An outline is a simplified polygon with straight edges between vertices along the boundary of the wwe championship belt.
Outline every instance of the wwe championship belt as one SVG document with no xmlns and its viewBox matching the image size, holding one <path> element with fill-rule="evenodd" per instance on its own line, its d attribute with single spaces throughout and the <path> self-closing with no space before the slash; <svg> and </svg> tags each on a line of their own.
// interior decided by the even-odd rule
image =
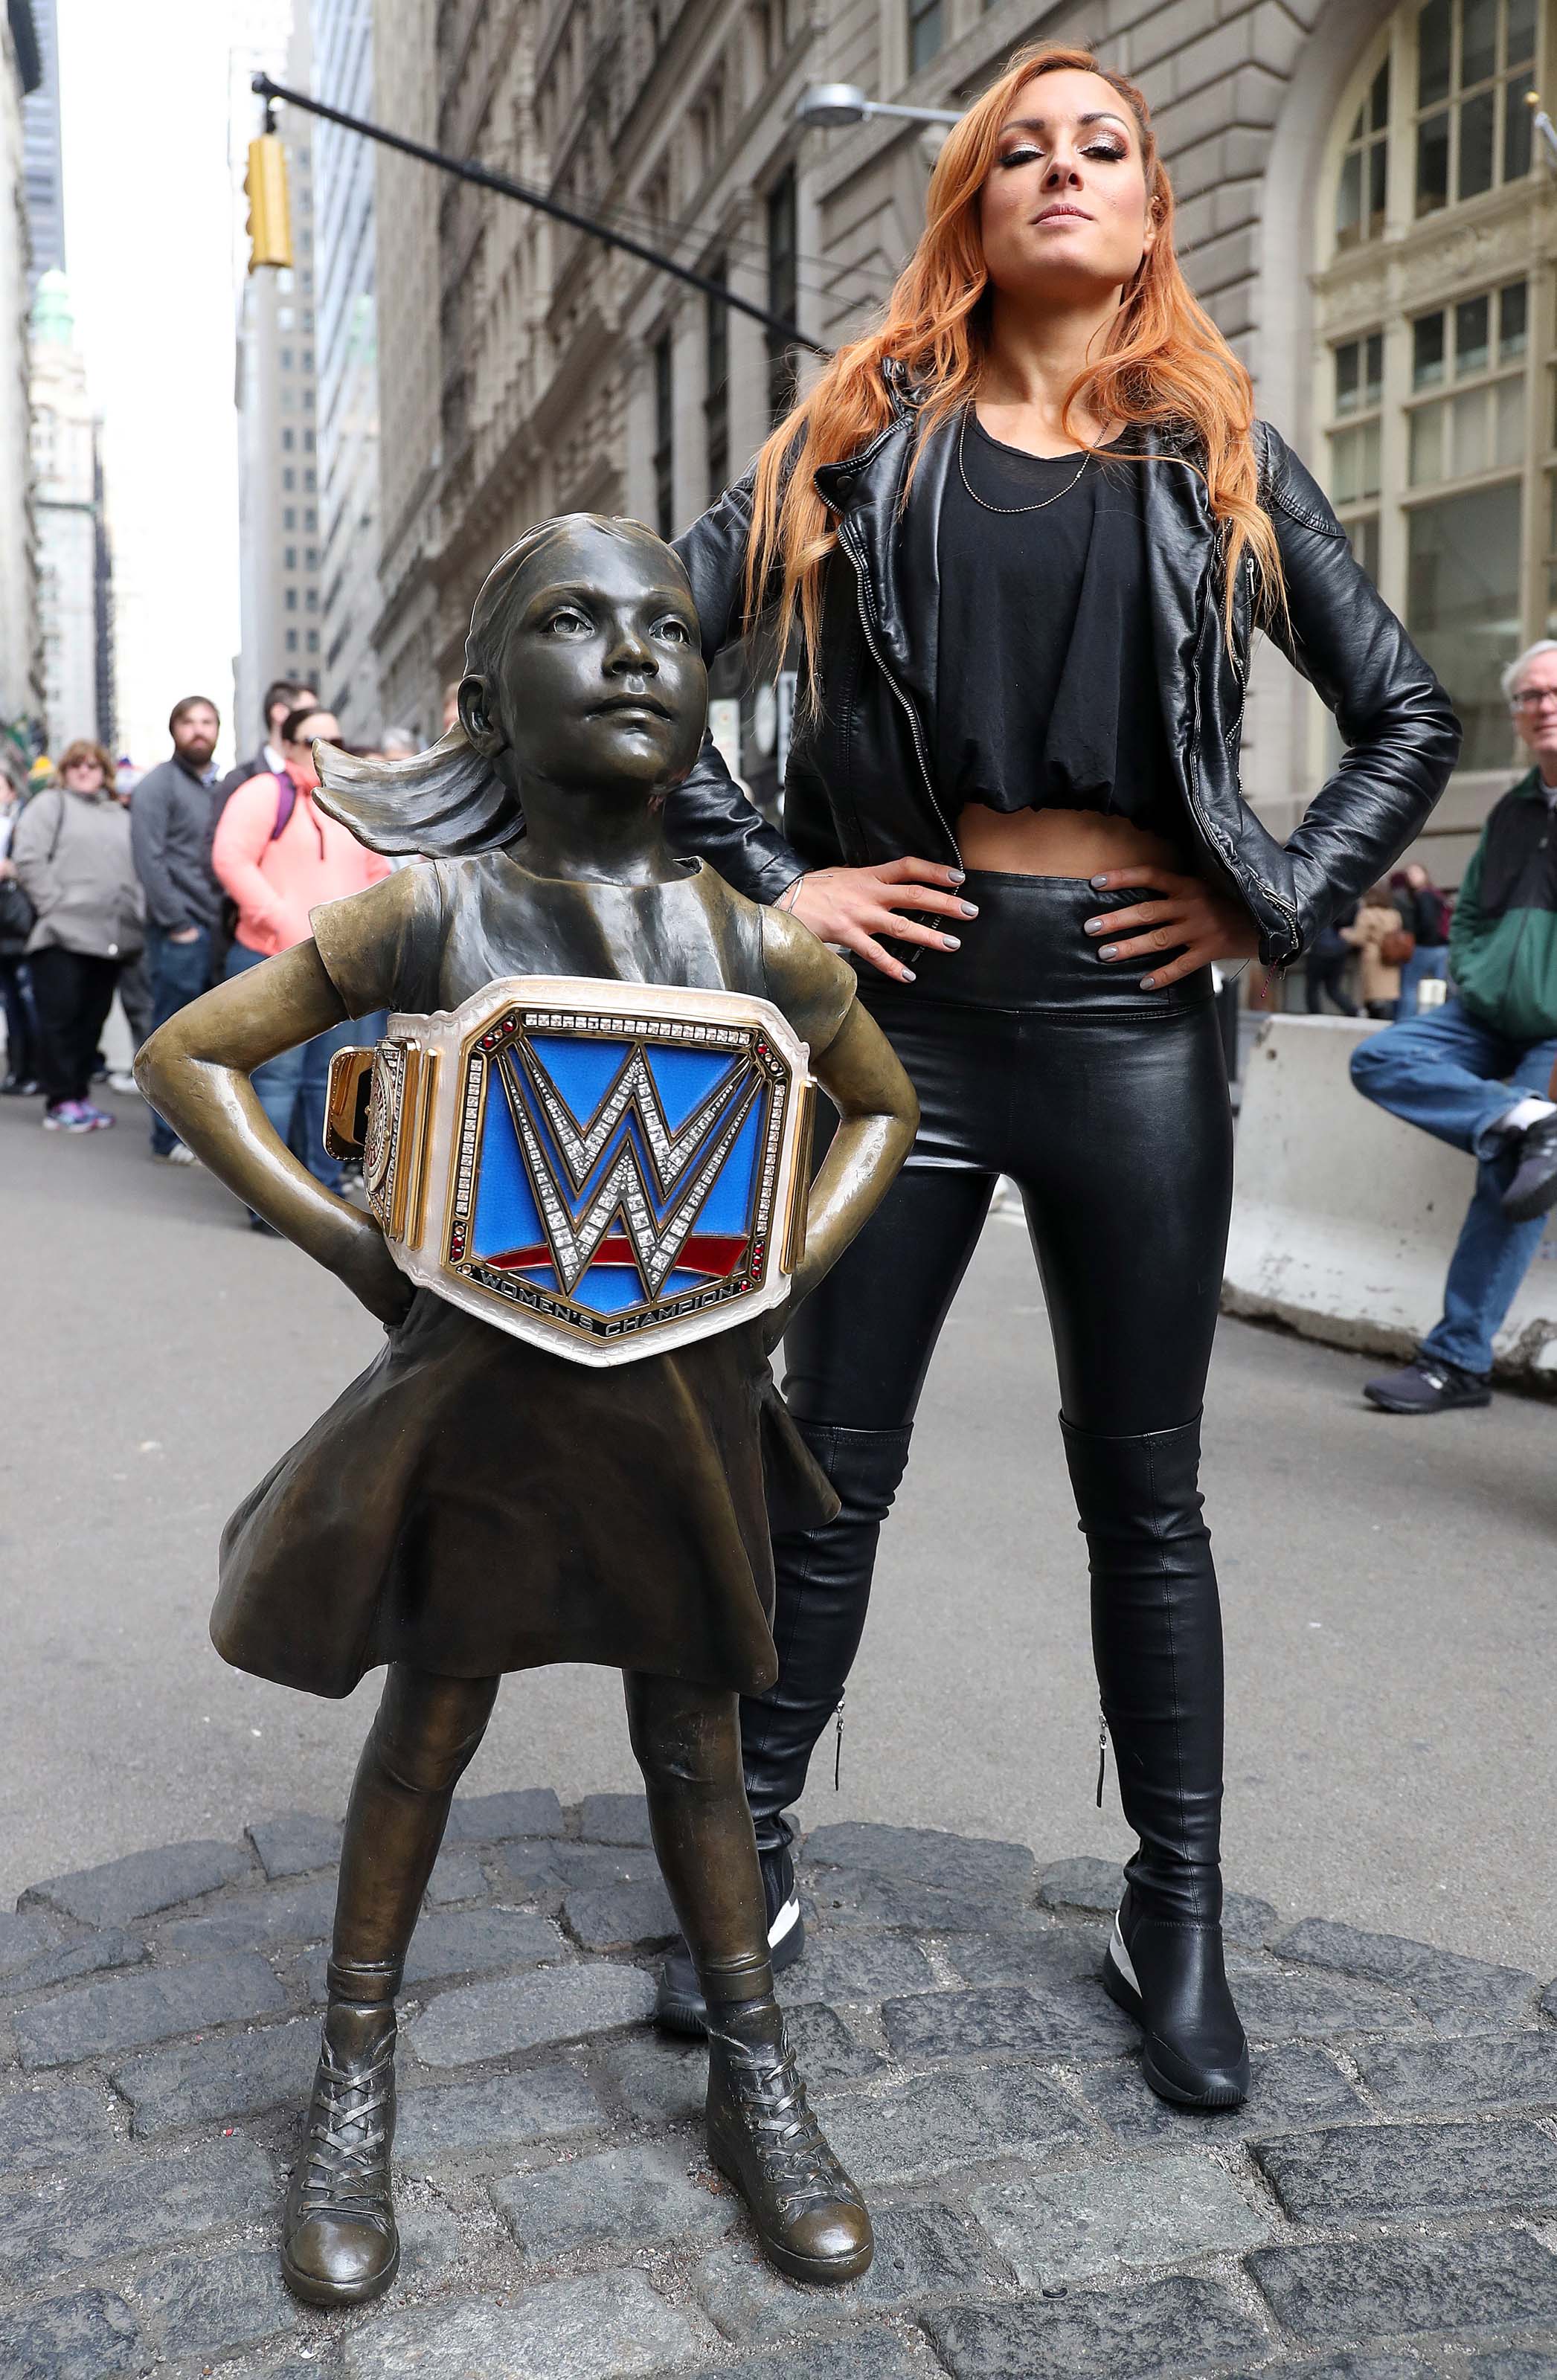
<svg viewBox="0 0 1557 2380">
<path fill-rule="evenodd" d="M 498 1328 L 578 1363 L 612 1366 L 716 1333 L 782 1303 L 803 1249 L 812 1098 L 807 1047 L 771 1003 L 735 993 L 584 978 L 518 978 L 495 981 L 450 1013 L 393 1016 L 376 1050 L 343 1050 L 332 1061 L 326 1144 L 336 1156 L 361 1155 L 367 1196 L 395 1261 L 412 1280 Z"/>
</svg>

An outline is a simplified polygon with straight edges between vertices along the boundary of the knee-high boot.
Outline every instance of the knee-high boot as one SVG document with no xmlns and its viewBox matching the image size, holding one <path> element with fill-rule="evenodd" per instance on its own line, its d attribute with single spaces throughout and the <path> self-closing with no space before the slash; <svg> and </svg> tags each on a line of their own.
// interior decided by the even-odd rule
<svg viewBox="0 0 1557 2380">
<path fill-rule="evenodd" d="M 796 1426 L 841 1500 L 838 1515 L 823 1526 L 774 1537 L 775 1597 L 773 1632 L 780 1667 L 776 1682 L 760 1696 L 742 1698 L 740 1716 L 745 1780 L 760 1853 L 788 1846 L 790 1833 L 782 1815 L 802 1793 L 813 1748 L 838 1707 L 864 1629 L 880 1534 L 906 1466 L 912 1427 L 872 1432 L 801 1420 Z"/>
<path fill-rule="evenodd" d="M 1114 1747 L 1122 1806 L 1140 1846 L 1126 1866 L 1126 1886 L 1105 1964 L 1104 1984 L 1143 2025 L 1146 2077 L 1163 2096 L 1205 2107 L 1235 2104 L 1247 2093 L 1248 2051 L 1225 1978 L 1221 1937 L 1220 1816 L 1222 1793 L 1222 1652 L 1218 1591 L 1198 1488 L 1199 1423 L 1137 1436 L 1104 1436 L 1062 1425 L 1073 1488 L 1089 1553 L 1094 1653 L 1104 1719 Z"/>
<path fill-rule="evenodd" d="M 399 1666 L 393 1668 L 357 1771 L 346 1822 L 321 2054 L 304 2137 L 292 2174 L 283 2216 L 283 2277 L 297 2296 L 321 2306 L 359 2302 L 380 2295 L 394 2280 L 400 2258 L 389 2170 L 395 2123 L 395 2000 L 407 1951 L 442 1840 L 455 1787 L 482 1737 L 499 1682 L 442 1680 Z"/>
</svg>

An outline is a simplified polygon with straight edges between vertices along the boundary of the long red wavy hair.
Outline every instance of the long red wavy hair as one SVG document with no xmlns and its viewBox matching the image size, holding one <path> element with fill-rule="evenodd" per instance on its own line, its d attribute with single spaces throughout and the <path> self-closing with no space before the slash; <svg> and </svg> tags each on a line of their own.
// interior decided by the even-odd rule
<svg viewBox="0 0 1557 2380">
<path fill-rule="evenodd" d="M 1066 429 L 1079 402 L 1101 422 L 1174 424 L 1190 431 L 1188 460 L 1203 477 L 1222 532 L 1224 617 L 1229 629 L 1239 565 L 1251 559 L 1259 609 L 1267 615 L 1283 599 L 1276 532 L 1259 502 L 1252 386 L 1247 373 L 1189 289 L 1174 250 L 1172 191 L 1140 90 L 1081 47 L 1039 42 L 1025 45 L 950 131 L 929 183 L 925 230 L 890 296 L 880 327 L 837 350 L 814 385 L 769 436 L 759 455 L 743 597 L 748 627 L 755 627 L 766 594 L 776 591 L 779 638 L 799 624 L 813 685 L 821 624 L 821 570 L 836 541 L 832 515 L 812 486 L 815 468 L 858 451 L 894 417 L 882 365 L 896 362 L 926 391 L 921 415 L 926 434 L 973 398 L 988 347 L 990 307 L 980 220 L 980 195 L 996 161 L 1001 128 L 1017 93 L 1034 78 L 1064 68 L 1099 75 L 1127 105 L 1138 129 L 1153 241 L 1126 288 L 1100 355 L 1070 383 L 1062 411 Z"/>
</svg>

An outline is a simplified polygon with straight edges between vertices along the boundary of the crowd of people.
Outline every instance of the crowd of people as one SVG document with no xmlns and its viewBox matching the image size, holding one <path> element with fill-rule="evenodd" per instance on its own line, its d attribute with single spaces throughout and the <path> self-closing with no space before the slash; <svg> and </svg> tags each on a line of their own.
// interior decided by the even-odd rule
<svg viewBox="0 0 1557 2380">
<path fill-rule="evenodd" d="M 116 991 L 135 1045 L 201 992 L 307 938 L 311 907 L 363 889 L 391 868 L 315 806 L 314 740 L 340 741 L 339 723 L 309 685 L 280 678 L 265 689 L 262 739 L 254 753 L 219 779 L 213 765 L 222 723 L 216 704 L 201 695 L 183 698 L 170 712 L 170 756 L 122 792 L 111 756 L 93 741 L 76 741 L 62 754 L 52 779 L 22 799 L 11 786 L 0 790 L 0 993 L 6 1026 L 5 1096 L 40 1099 L 43 1129 L 79 1135 L 112 1127 L 116 1116 L 91 1097 L 96 1082 L 133 1092 L 133 1077 L 107 1072 L 100 1044 Z M 375 1036 L 372 1018 L 339 1029 L 256 1071 L 253 1086 L 274 1127 L 322 1183 L 338 1189 L 341 1169 L 322 1145 L 328 1062 L 335 1050 Z M 153 1158 L 176 1166 L 195 1161 L 176 1135 L 152 1111 L 149 1139 Z M 373 750 L 391 758 L 416 748 L 409 734 L 390 730 Z"/>
</svg>

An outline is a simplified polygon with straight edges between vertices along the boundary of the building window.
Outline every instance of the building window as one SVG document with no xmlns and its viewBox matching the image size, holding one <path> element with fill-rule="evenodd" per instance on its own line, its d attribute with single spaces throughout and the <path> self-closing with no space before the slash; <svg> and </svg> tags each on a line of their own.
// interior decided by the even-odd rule
<svg viewBox="0 0 1557 2380">
<path fill-rule="evenodd" d="M 283 451 L 290 452 L 295 450 L 295 431 L 290 427 L 284 427 L 281 432 L 281 444 Z"/>
<path fill-rule="evenodd" d="M 294 627 L 288 627 L 286 632 L 285 644 L 287 654 L 296 654 L 298 650 L 298 631 Z"/>
<path fill-rule="evenodd" d="M 909 74 L 916 73 L 939 55 L 944 41 L 943 0 L 907 0 L 907 43 Z"/>
<path fill-rule="evenodd" d="M 1466 729 L 1461 769 L 1494 772 L 1511 764 L 1514 747 L 1499 674 L 1524 646 L 1551 631 L 1557 584 L 1548 586 L 1547 528 L 1557 565 L 1557 357 L 1547 353 L 1556 290 L 1529 269 L 1530 113 L 1525 96 L 1541 71 L 1542 18 L 1530 0 L 1405 0 L 1362 66 L 1332 129 L 1332 169 L 1321 193 L 1316 370 L 1327 490 L 1357 556 L 1446 685 Z M 1387 225 L 1401 259 L 1382 282 L 1376 244 Z M 1466 217 L 1476 222 L 1474 261 L 1466 266 Z"/>
<path fill-rule="evenodd" d="M 1428 0 L 1417 19 L 1415 212 L 1419 216 L 1466 200 L 1528 174 L 1531 156 L 1531 119 L 1525 95 L 1531 83 L 1536 55 L 1537 0 Z"/>
<path fill-rule="evenodd" d="M 671 334 L 666 330 L 655 343 L 653 350 L 654 398 L 655 417 L 653 467 L 657 529 L 662 538 L 670 539 L 675 533 L 674 458 L 674 379 Z"/>
<path fill-rule="evenodd" d="M 293 530 L 296 527 L 296 507 L 285 507 L 283 515 L 283 526 L 286 530 Z"/>
<path fill-rule="evenodd" d="M 289 370 L 293 368 L 294 357 L 292 348 L 288 346 L 282 346 L 279 350 L 280 366 L 283 370 Z"/>
<path fill-rule="evenodd" d="M 295 545 L 287 545 L 284 551 L 284 567 L 289 570 L 296 569 L 298 550 Z"/>
<path fill-rule="evenodd" d="M 767 202 L 768 311 L 788 322 L 795 322 L 797 299 L 797 224 L 796 172 L 791 164 L 770 192 Z M 771 327 L 768 333 L 770 419 L 775 425 L 792 408 L 797 393 L 796 346 Z"/>
<path fill-rule="evenodd" d="M 306 645 L 309 655 L 317 655 L 320 650 L 320 640 L 319 632 L 315 629 L 311 629 L 307 632 Z"/>
<path fill-rule="evenodd" d="M 1337 246 L 1344 247 L 1379 237 L 1384 227 L 1387 181 L 1390 60 L 1387 55 L 1377 71 L 1353 124 L 1344 152 L 1337 188 L 1335 227 Z"/>
<path fill-rule="evenodd" d="M 729 474 L 729 310 L 725 304 L 711 297 L 705 298 L 705 443 L 710 501 L 717 497 L 727 485 Z M 727 273 L 727 260 L 722 255 L 708 267 L 709 277 L 724 285 Z"/>
<path fill-rule="evenodd" d="M 284 608 L 290 613 L 298 610 L 298 589 L 294 585 L 287 585 L 284 591 Z"/>
<path fill-rule="evenodd" d="M 294 467 L 288 466 L 284 468 L 282 474 L 283 487 L 285 491 L 290 492 L 294 490 L 296 485 L 296 472 Z"/>
</svg>

